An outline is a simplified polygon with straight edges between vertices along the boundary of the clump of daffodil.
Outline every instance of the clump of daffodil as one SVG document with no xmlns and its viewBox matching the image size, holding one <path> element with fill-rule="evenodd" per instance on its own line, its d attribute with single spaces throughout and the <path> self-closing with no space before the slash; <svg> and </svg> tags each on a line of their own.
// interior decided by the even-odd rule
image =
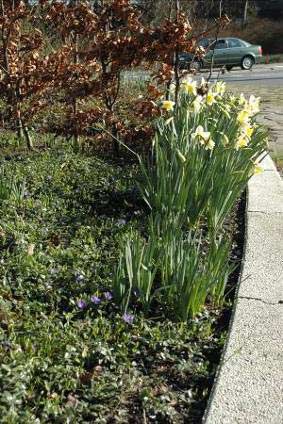
<svg viewBox="0 0 283 424">
<path fill-rule="evenodd" d="M 197 95 L 197 82 L 195 80 L 189 79 L 185 81 L 184 81 L 181 86 L 185 93 L 195 96 Z"/>
<path fill-rule="evenodd" d="M 216 102 L 216 100 L 217 94 L 211 91 L 208 91 L 208 92 L 205 99 L 206 100 L 206 104 L 210 106 Z"/>
<path fill-rule="evenodd" d="M 191 134 L 193 140 L 196 140 L 207 149 L 211 150 L 214 148 L 215 144 L 211 137 L 211 133 L 207 131 L 204 131 L 204 129 L 200 124 L 196 129 L 194 133 Z"/>
<path fill-rule="evenodd" d="M 161 104 L 161 108 L 167 111 L 172 111 L 174 110 L 175 102 L 168 100 L 163 100 Z"/>
</svg>

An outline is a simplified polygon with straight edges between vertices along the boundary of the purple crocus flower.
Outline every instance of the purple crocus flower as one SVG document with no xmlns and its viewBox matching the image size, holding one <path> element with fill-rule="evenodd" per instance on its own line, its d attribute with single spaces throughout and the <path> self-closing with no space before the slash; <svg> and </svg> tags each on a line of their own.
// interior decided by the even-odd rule
<svg viewBox="0 0 283 424">
<path fill-rule="evenodd" d="M 86 302 L 83 300 L 81 299 L 77 301 L 77 305 L 79 309 L 83 309 L 82 310 L 86 308 L 87 306 Z"/>
<path fill-rule="evenodd" d="M 105 299 L 109 301 L 112 300 L 113 296 L 111 292 L 108 291 L 104 293 L 104 295 Z"/>
<path fill-rule="evenodd" d="M 125 312 L 122 317 L 123 321 L 130 325 L 133 324 L 134 319 L 134 315 Z"/>
<path fill-rule="evenodd" d="M 94 295 L 92 296 L 91 297 L 91 302 L 97 305 L 100 304 L 101 300 L 98 296 Z"/>
</svg>

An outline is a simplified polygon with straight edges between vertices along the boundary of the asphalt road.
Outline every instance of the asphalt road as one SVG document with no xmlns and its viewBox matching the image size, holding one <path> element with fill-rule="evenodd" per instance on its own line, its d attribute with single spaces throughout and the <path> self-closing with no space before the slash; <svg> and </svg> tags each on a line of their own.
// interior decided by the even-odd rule
<svg viewBox="0 0 283 424">
<path fill-rule="evenodd" d="M 221 70 L 217 69 L 213 71 L 211 81 L 215 81 L 216 79 L 220 79 L 225 81 L 228 83 L 234 83 L 249 84 L 252 82 L 256 82 L 267 85 L 283 86 L 283 64 L 272 64 L 268 65 L 256 65 L 249 71 L 245 71 L 238 68 L 233 69 L 229 72 L 227 71 L 223 74 L 221 74 Z M 202 72 L 202 77 L 207 77 L 209 73 L 208 71 Z"/>
</svg>

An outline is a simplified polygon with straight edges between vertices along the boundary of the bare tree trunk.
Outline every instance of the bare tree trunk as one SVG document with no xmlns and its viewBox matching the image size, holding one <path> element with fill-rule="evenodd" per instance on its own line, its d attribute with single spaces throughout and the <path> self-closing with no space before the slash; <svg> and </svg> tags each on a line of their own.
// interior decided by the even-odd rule
<svg viewBox="0 0 283 424">
<path fill-rule="evenodd" d="M 17 103 L 16 101 L 15 106 L 15 115 L 16 125 L 17 137 L 20 139 L 24 138 L 23 137 L 23 127 L 21 117 L 21 112 Z"/>
<path fill-rule="evenodd" d="M 245 3 L 244 7 L 243 22 L 242 24 L 243 26 L 244 27 L 247 21 L 248 6 L 249 4 L 248 0 L 246 0 Z"/>
<path fill-rule="evenodd" d="M 76 118 L 77 112 L 77 102 L 78 104 L 76 97 L 74 97 L 73 100 L 73 106 L 72 104 L 73 111 L 73 115 L 75 120 L 74 131 L 74 144 L 76 149 L 79 149 L 80 144 L 79 131 L 78 127 L 77 126 L 77 122 Z M 79 39 L 78 34 L 75 34 L 74 37 L 74 63 L 75 65 L 78 64 L 79 59 L 78 56 L 78 45 Z M 76 7 L 78 3 L 78 1 L 76 0 L 74 2 L 74 6 Z"/>
<path fill-rule="evenodd" d="M 27 127 L 22 123 L 23 133 L 27 146 L 29 150 L 33 150 L 33 143 L 29 132 Z"/>
<path fill-rule="evenodd" d="M 174 72 L 176 88 L 175 89 L 175 102 L 177 105 L 178 99 L 178 95 L 180 87 L 180 83 L 179 66 L 179 46 L 177 43 L 175 51 L 174 64 Z M 179 0 L 175 0 L 175 4 L 176 22 L 178 23 L 180 11 L 180 2 Z"/>
</svg>

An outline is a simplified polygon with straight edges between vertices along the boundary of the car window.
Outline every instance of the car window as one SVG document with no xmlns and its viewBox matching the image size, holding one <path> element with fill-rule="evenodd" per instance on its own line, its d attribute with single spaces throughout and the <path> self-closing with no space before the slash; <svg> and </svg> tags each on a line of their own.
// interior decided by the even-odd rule
<svg viewBox="0 0 283 424">
<path fill-rule="evenodd" d="M 198 43 L 199 46 L 206 48 L 209 46 L 209 39 L 205 38 L 204 39 L 200 39 Z"/>
<path fill-rule="evenodd" d="M 223 40 L 217 40 L 217 42 L 215 42 L 210 45 L 210 49 L 212 50 L 217 49 L 222 49 L 227 48 L 227 44 L 226 40 L 222 39 Z"/>
<path fill-rule="evenodd" d="M 244 47 L 244 45 L 240 40 L 236 39 L 229 39 L 228 42 L 228 47 L 232 48 L 237 47 Z"/>
<path fill-rule="evenodd" d="M 252 45 L 248 42 L 240 39 L 239 41 L 241 42 L 244 47 L 249 47 Z"/>
</svg>

